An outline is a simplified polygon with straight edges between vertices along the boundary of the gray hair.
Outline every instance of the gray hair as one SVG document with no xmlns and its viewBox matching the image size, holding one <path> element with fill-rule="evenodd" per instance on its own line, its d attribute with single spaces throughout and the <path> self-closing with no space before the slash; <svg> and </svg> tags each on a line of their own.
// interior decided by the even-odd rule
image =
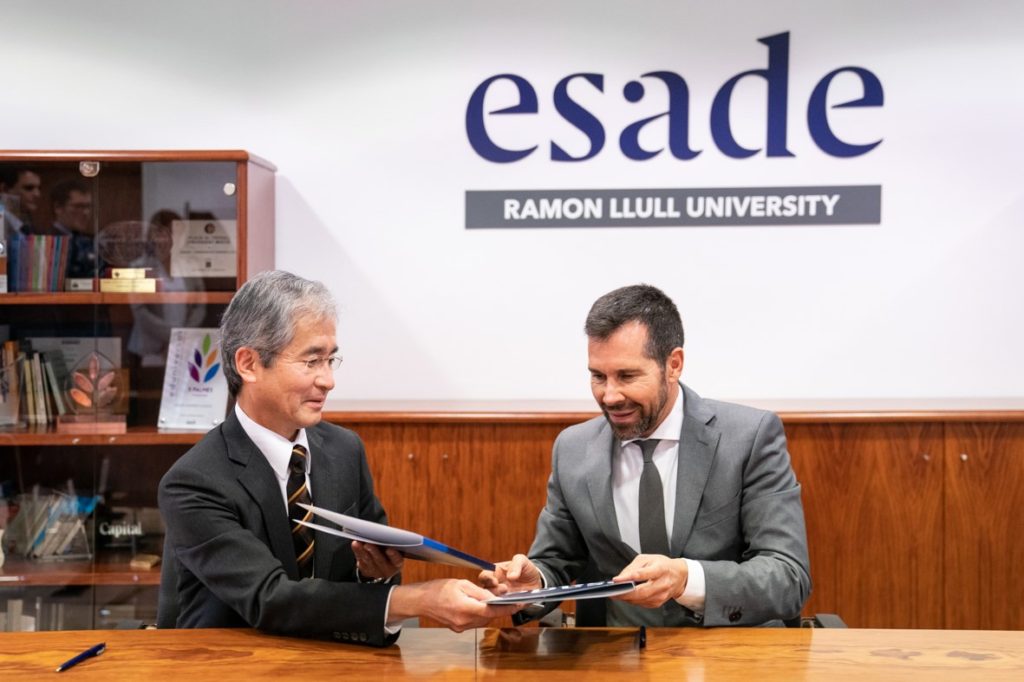
<svg viewBox="0 0 1024 682">
<path fill-rule="evenodd" d="M 235 365 L 235 354 L 239 348 L 248 347 L 257 351 L 262 365 L 269 368 L 275 357 L 294 339 L 295 323 L 301 317 L 310 317 L 314 319 L 336 321 L 337 314 L 334 300 L 326 286 L 319 282 L 308 280 L 285 271 L 275 270 L 260 273 L 245 283 L 233 297 L 223 315 L 220 327 L 220 344 L 224 371 L 231 395 L 236 396 L 241 388 L 242 380 Z"/>
</svg>

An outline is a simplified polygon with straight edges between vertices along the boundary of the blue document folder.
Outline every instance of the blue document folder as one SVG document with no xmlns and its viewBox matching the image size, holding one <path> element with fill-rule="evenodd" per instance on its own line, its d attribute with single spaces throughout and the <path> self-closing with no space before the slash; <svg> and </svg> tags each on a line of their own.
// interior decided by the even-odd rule
<svg viewBox="0 0 1024 682">
<path fill-rule="evenodd" d="M 509 593 L 488 600 L 489 604 L 499 605 L 504 604 L 538 603 L 571 599 L 586 599 L 610 597 L 633 591 L 638 583 L 632 581 L 624 582 L 601 581 L 597 582 L 566 586 L 559 586 L 526 591 Z"/>
<path fill-rule="evenodd" d="M 305 504 L 300 506 L 337 525 L 339 529 L 296 519 L 294 521 L 319 531 L 354 540 L 384 547 L 393 547 L 409 558 L 467 568 L 493 570 L 494 564 L 458 550 L 432 539 L 410 531 L 392 527 Z"/>
</svg>

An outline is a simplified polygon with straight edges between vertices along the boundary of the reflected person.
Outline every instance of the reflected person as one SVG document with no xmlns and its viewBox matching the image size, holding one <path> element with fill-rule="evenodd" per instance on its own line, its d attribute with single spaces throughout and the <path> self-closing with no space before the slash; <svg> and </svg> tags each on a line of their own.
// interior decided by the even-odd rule
<svg viewBox="0 0 1024 682">
<path fill-rule="evenodd" d="M 88 278 L 100 276 L 103 265 L 98 258 L 95 240 L 95 227 L 93 221 L 93 207 L 91 190 L 85 183 L 76 179 L 69 179 L 56 184 L 51 193 L 51 202 L 54 219 L 51 233 L 71 238 L 67 270 L 67 278 Z"/>
<path fill-rule="evenodd" d="M 41 197 L 41 179 L 39 174 L 29 168 L 3 163 L 0 167 L 0 194 L 5 208 L 2 238 L 9 238 L 17 234 L 27 235 L 35 233 L 34 222 L 34 215 L 38 208 Z"/>
</svg>

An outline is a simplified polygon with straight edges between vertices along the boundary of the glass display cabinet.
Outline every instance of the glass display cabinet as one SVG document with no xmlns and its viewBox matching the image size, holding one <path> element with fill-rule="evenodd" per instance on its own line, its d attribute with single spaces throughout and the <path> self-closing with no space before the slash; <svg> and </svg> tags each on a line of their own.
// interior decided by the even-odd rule
<svg viewBox="0 0 1024 682">
<path fill-rule="evenodd" d="M 159 427 L 171 329 L 215 328 L 234 291 L 252 274 L 274 267 L 274 165 L 243 151 L 0 151 L 0 211 L 3 215 L 3 249 L 0 253 L 0 548 L 0 631 L 100 628 L 155 621 L 163 530 L 157 507 L 157 483 L 168 467 L 212 426 L 212 422 L 187 431 Z"/>
</svg>

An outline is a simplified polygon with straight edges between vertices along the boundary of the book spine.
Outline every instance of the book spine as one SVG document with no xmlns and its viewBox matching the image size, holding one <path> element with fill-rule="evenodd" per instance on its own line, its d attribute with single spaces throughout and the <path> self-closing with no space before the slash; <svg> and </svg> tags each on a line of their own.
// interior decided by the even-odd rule
<svg viewBox="0 0 1024 682">
<path fill-rule="evenodd" d="M 28 358 L 21 359 L 22 375 L 22 381 L 24 388 L 24 397 L 25 413 L 28 423 L 32 424 L 36 423 L 35 408 L 35 400 L 34 383 L 32 379 L 31 362 Z"/>
<path fill-rule="evenodd" d="M 46 289 L 49 291 L 55 291 L 55 278 L 57 270 L 56 267 L 56 255 L 55 248 L 57 244 L 55 237 L 48 237 L 46 240 Z"/>
<path fill-rule="evenodd" d="M 45 259 L 44 244 L 44 240 L 42 236 L 33 235 L 31 238 L 33 242 L 32 275 L 32 291 L 38 292 L 45 291 L 44 285 L 43 272 Z"/>
<path fill-rule="evenodd" d="M 64 291 L 71 243 L 71 237 L 64 236 L 57 238 L 61 241 L 60 256 L 58 267 L 59 276 L 58 281 L 58 291 Z"/>
<path fill-rule="evenodd" d="M 53 397 L 55 406 L 59 415 L 66 415 L 66 408 L 63 401 L 62 392 L 58 384 L 52 364 L 49 359 L 44 359 L 44 366 L 45 372 Z"/>
<path fill-rule="evenodd" d="M 47 424 L 49 420 L 47 405 L 47 399 L 45 389 L 43 382 L 39 353 L 33 353 L 32 365 L 36 399 L 37 423 L 43 424 Z"/>
<path fill-rule="evenodd" d="M 20 400 L 21 391 L 20 386 L 20 374 L 18 364 L 18 341 L 10 340 L 4 343 L 4 352 L 6 356 L 6 365 L 8 369 L 9 390 L 15 405 L 11 409 L 11 413 L 17 422 L 21 405 Z"/>
</svg>

